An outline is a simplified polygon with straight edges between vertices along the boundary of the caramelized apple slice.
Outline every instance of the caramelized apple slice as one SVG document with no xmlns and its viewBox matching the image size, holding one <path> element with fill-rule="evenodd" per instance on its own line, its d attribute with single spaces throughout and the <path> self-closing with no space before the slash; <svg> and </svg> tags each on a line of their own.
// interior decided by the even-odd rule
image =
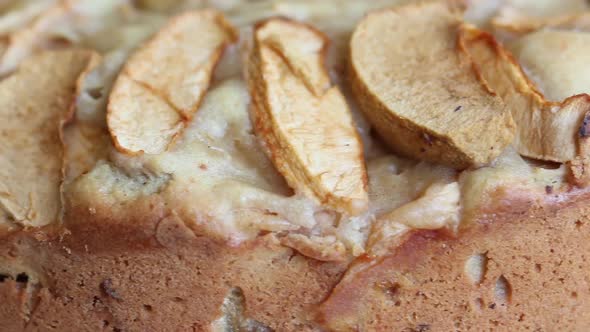
<svg viewBox="0 0 590 332">
<path fill-rule="evenodd" d="M 412 4 L 397 8 L 379 10 L 367 15 L 354 31 L 351 41 L 350 69 L 354 92 L 364 113 L 384 140 L 397 152 L 414 158 L 448 165 L 459 169 L 487 164 L 494 160 L 513 139 L 515 127 L 509 111 L 498 97 L 489 91 L 479 82 L 470 62 L 456 47 L 457 29 L 461 23 L 462 9 L 454 7 L 451 2 L 440 1 L 421 4 Z"/>
<path fill-rule="evenodd" d="M 325 36 L 313 28 L 294 21 L 283 19 L 271 19 L 257 25 L 254 32 L 254 39 L 248 65 L 248 80 L 252 101 L 251 114 L 257 134 L 263 141 L 274 164 L 292 188 L 340 211 L 356 214 L 366 210 L 368 204 L 367 181 L 362 145 L 353 123 L 352 116 L 344 97 L 336 86 L 332 85 L 324 64 L 324 55 L 328 42 Z"/>
<path fill-rule="evenodd" d="M 537 31 L 539 39 L 525 41 L 527 47 L 533 47 L 528 52 L 541 53 L 531 57 L 542 62 L 535 63 L 541 70 L 536 72 L 541 82 L 545 83 L 544 90 L 559 101 L 550 101 L 527 76 L 511 54 L 495 41 L 494 37 L 469 25 L 465 25 L 460 28 L 459 45 L 471 58 L 483 84 L 503 98 L 511 110 L 518 127 L 515 144 L 520 154 L 533 158 L 558 162 L 572 161 L 579 153 L 580 139 L 585 137 L 581 134 L 581 128 L 585 114 L 590 108 L 590 95 L 578 93 L 585 89 L 585 76 L 579 70 L 584 70 L 585 66 L 581 66 L 578 71 L 572 71 L 571 65 L 576 65 L 576 56 L 570 57 L 565 62 L 558 58 L 558 54 L 579 52 L 583 47 L 583 41 L 567 38 L 568 32 Z M 580 77 L 576 78 L 578 72 Z M 561 45 L 558 49 L 557 44 Z"/>
<path fill-rule="evenodd" d="M 129 58 L 117 80 L 110 95 L 107 114 L 107 122 L 111 136 L 118 150 L 130 154 L 144 153 L 154 154 L 163 153 L 185 127 L 196 111 L 203 96 L 208 89 L 213 71 L 226 46 L 235 40 L 236 35 L 234 30 L 219 12 L 212 10 L 203 10 L 183 14 L 174 18 L 148 42 Z"/>
<path fill-rule="evenodd" d="M 62 171 L 64 156 L 64 150 L 61 138 L 62 125 L 72 115 L 68 111 L 74 98 L 74 92 L 79 75 L 85 70 L 94 57 L 93 53 L 78 50 L 44 53 L 25 61 L 15 73 L 0 83 L 0 115 L 3 120 L 0 125 L 0 132 L 3 138 L 0 148 L 0 209 L 1 223 L 9 221 L 24 226 L 42 226 L 55 221 L 59 218 L 61 207 L 60 185 L 62 181 Z"/>
</svg>

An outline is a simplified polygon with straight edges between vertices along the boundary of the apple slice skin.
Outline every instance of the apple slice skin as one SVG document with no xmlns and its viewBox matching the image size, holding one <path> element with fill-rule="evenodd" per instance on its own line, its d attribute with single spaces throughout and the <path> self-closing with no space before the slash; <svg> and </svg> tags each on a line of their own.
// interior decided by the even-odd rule
<svg viewBox="0 0 590 332">
<path fill-rule="evenodd" d="M 418 159 L 444 164 L 460 169 L 485 165 L 494 160 L 513 139 L 515 127 L 509 112 L 500 99 L 481 85 L 471 67 L 471 63 L 456 47 L 456 29 L 461 22 L 462 9 L 452 3 L 435 2 L 422 4 L 413 4 L 398 8 L 380 10 L 367 15 L 354 31 L 350 44 L 349 76 L 352 82 L 353 92 L 363 112 L 383 139 L 395 152 Z M 421 42 L 416 42 L 425 38 L 431 39 Z"/>
<path fill-rule="evenodd" d="M 368 207 L 367 180 L 362 144 L 354 126 L 351 113 L 342 94 L 336 86 L 332 86 L 323 62 L 328 41 L 324 35 L 313 28 L 298 22 L 280 18 L 261 22 L 255 28 L 254 39 L 247 68 L 247 74 L 252 102 L 250 110 L 256 132 L 263 142 L 274 164 L 292 188 L 338 211 L 354 215 L 364 212 Z"/>
<path fill-rule="evenodd" d="M 132 155 L 144 153 L 157 154 L 167 150 L 192 118 L 209 86 L 215 68 L 225 48 L 237 38 L 236 32 L 220 13 L 214 10 L 202 10 L 182 14 L 173 18 L 149 41 L 130 57 L 118 77 L 109 98 L 107 113 L 107 122 L 114 144 L 119 151 Z"/>
</svg>

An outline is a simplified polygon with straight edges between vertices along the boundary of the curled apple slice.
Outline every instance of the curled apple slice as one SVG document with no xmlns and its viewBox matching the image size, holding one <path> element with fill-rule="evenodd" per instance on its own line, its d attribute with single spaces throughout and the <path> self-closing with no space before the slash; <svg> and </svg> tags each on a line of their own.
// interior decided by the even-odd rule
<svg viewBox="0 0 590 332">
<path fill-rule="evenodd" d="M 213 71 L 227 45 L 237 38 L 234 30 L 219 12 L 212 10 L 203 10 L 183 14 L 173 18 L 148 42 L 132 55 L 128 60 L 115 83 L 109 99 L 107 114 L 108 127 L 115 146 L 122 152 L 130 154 L 145 153 L 154 154 L 163 153 L 185 127 L 196 111 L 203 96 L 208 89 Z"/>
<path fill-rule="evenodd" d="M 16 24 L 3 39 L 0 49 L 0 75 L 6 75 L 15 69 L 24 58 L 43 50 L 64 48 L 71 45 L 81 43 L 86 36 L 86 32 L 102 28 L 113 17 L 122 15 L 129 12 L 129 0 L 110 0 L 96 1 L 74 0 L 39 0 L 37 5 L 45 4 L 35 9 L 30 18 Z M 0 30 L 2 27 L 2 22 L 0 22 Z"/>
<path fill-rule="evenodd" d="M 558 11 L 553 10 L 546 12 L 544 10 L 543 15 L 531 15 L 526 11 L 508 6 L 500 9 L 495 17 L 491 19 L 490 24 L 496 34 L 506 39 L 513 38 L 545 28 L 558 29 L 583 29 L 588 27 L 590 23 L 589 5 L 585 2 L 574 5 L 571 9 L 556 2 L 555 4 L 560 6 L 562 10 Z"/>
<path fill-rule="evenodd" d="M 78 51 L 69 51 L 44 53 L 26 60 L 13 75 L 0 82 L 0 114 L 3 120 L 0 124 L 0 132 L 3 138 L 0 147 L 0 223 L 10 222 L 25 226 L 42 226 L 58 220 L 61 209 L 61 200 L 60 189 L 64 156 L 64 149 L 61 137 L 63 124 L 71 117 L 70 104 L 74 98 L 74 91 L 78 77 L 95 58 L 92 52 Z"/>
<path fill-rule="evenodd" d="M 487 164 L 494 160 L 513 139 L 515 129 L 509 111 L 498 97 L 489 91 L 479 82 L 470 62 L 456 47 L 457 29 L 462 22 L 461 15 L 464 9 L 456 7 L 454 2 L 439 1 L 420 4 L 412 4 L 401 7 L 376 11 L 366 16 L 356 28 L 351 39 L 350 73 L 354 92 L 363 112 L 383 139 L 397 152 L 414 158 L 448 165 L 460 169 Z"/>
<path fill-rule="evenodd" d="M 332 85 L 324 64 L 324 55 L 328 42 L 325 36 L 313 28 L 297 22 L 284 19 L 270 19 L 257 25 L 254 32 L 254 38 L 248 65 L 248 82 L 252 100 L 251 113 L 256 133 L 262 140 L 272 161 L 291 187 L 339 211 L 357 215 L 368 207 L 367 180 L 362 144 L 353 123 L 352 116 L 344 97 L 337 87 Z"/>
<path fill-rule="evenodd" d="M 515 49 L 534 71 L 535 78 L 542 86 L 542 93 L 539 85 L 532 82 L 510 52 L 497 43 L 494 37 L 469 25 L 465 25 L 460 28 L 459 41 L 460 46 L 471 57 L 482 83 L 502 97 L 510 108 L 518 128 L 515 144 L 519 153 L 527 157 L 558 162 L 570 161 L 580 154 L 581 139 L 586 137 L 580 133 L 585 115 L 590 109 L 590 96 L 582 92 L 587 86 L 586 65 L 581 65 L 582 61 L 576 54 L 585 48 L 590 37 L 571 36 L 572 32 L 539 31 L 517 42 Z M 557 101 L 548 100 L 546 95 Z M 567 61 L 560 60 L 565 56 Z"/>
<path fill-rule="evenodd" d="M 67 1 L 57 1 L 42 9 L 40 13 L 14 31 L 7 34 L 4 42 L 5 44 L 0 55 L 0 75 L 6 75 L 15 69 L 22 60 L 39 49 L 49 48 L 49 40 L 47 30 L 56 25 L 61 21 L 65 21 L 72 8 Z"/>
</svg>

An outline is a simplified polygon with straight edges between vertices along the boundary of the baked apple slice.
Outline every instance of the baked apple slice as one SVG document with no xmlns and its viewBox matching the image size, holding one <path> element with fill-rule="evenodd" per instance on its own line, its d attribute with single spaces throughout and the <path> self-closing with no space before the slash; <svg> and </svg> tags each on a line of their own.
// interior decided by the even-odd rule
<svg viewBox="0 0 590 332">
<path fill-rule="evenodd" d="M 15 70 L 19 63 L 24 59 L 34 53 L 34 49 L 40 49 L 47 44 L 45 38 L 50 27 L 54 26 L 60 21 L 65 21 L 68 13 L 72 8 L 64 1 L 54 1 L 50 3 L 48 1 L 45 6 L 39 7 L 37 12 L 31 13 L 31 17 L 27 19 L 23 17 L 24 12 L 17 16 L 19 21 L 17 25 L 5 31 L 2 40 L 2 47 L 0 50 L 0 75 L 6 75 Z M 10 22 L 14 24 L 17 22 Z"/>
<path fill-rule="evenodd" d="M 0 124 L 0 132 L 3 138 L 0 149 L 0 224 L 8 222 L 27 227 L 43 226 L 58 220 L 61 210 L 61 198 L 60 189 L 64 156 L 64 148 L 61 140 L 63 123 L 72 115 L 68 111 L 74 98 L 74 89 L 78 78 L 94 58 L 93 53 L 88 51 L 64 51 L 46 53 L 30 58 L 23 63 L 15 73 L 0 83 L 0 115 L 4 119 Z"/>
<path fill-rule="evenodd" d="M 263 142 L 274 164 L 292 188 L 336 210 L 354 215 L 365 211 L 368 205 L 367 178 L 362 145 L 346 101 L 339 89 L 331 83 L 324 62 L 324 57 L 328 43 L 327 38 L 321 33 L 308 25 L 285 19 L 271 19 L 258 24 L 255 28 L 253 44 L 250 51 L 247 73 L 250 93 L 252 97 L 251 114 L 256 132 Z"/>
<path fill-rule="evenodd" d="M 465 25 L 460 28 L 459 45 L 471 56 L 483 84 L 503 98 L 511 110 L 518 127 L 515 145 L 521 155 L 537 159 L 563 163 L 586 157 L 583 152 L 586 139 L 589 135 L 586 131 L 586 116 L 590 109 L 590 96 L 584 92 L 588 86 L 587 77 L 584 73 L 587 61 L 587 56 L 584 51 L 590 41 L 590 35 L 569 31 L 547 31 L 541 30 L 525 36 L 513 42 L 512 47 L 520 61 L 516 60 L 511 53 L 498 44 L 494 37 L 469 25 Z M 521 64 L 534 76 L 535 83 L 525 74 Z M 569 61 L 562 61 L 563 56 Z"/>
<path fill-rule="evenodd" d="M 456 48 L 457 28 L 461 25 L 463 9 L 445 1 L 420 4 L 413 4 L 398 8 L 378 10 L 366 16 L 355 29 L 350 44 L 350 72 L 354 92 L 363 112 L 386 143 L 397 152 L 414 158 L 448 165 L 460 169 L 488 164 L 496 158 L 513 139 L 515 127 L 509 112 L 501 100 L 480 83 L 470 61 Z"/>
<path fill-rule="evenodd" d="M 144 153 L 153 154 L 164 152 L 185 127 L 187 122 L 192 118 L 209 86 L 213 71 L 225 48 L 236 39 L 236 33 L 220 12 L 212 10 L 204 10 L 185 13 L 173 18 L 156 35 L 129 58 L 114 85 L 109 100 L 107 114 L 108 127 L 115 145 L 121 152 L 132 154 Z"/>
</svg>

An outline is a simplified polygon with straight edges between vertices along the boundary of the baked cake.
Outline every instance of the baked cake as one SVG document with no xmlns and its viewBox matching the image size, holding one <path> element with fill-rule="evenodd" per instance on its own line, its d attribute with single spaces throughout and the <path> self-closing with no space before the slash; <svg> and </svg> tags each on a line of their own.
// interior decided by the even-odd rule
<svg viewBox="0 0 590 332">
<path fill-rule="evenodd" d="M 582 0 L 435 0 L 425 1 L 391 0 L 135 0 L 0 0 L 0 230 L 0 331 L 587 331 L 590 327 L 590 207 L 589 172 L 590 102 L 587 68 L 590 61 L 590 4 Z"/>
</svg>

